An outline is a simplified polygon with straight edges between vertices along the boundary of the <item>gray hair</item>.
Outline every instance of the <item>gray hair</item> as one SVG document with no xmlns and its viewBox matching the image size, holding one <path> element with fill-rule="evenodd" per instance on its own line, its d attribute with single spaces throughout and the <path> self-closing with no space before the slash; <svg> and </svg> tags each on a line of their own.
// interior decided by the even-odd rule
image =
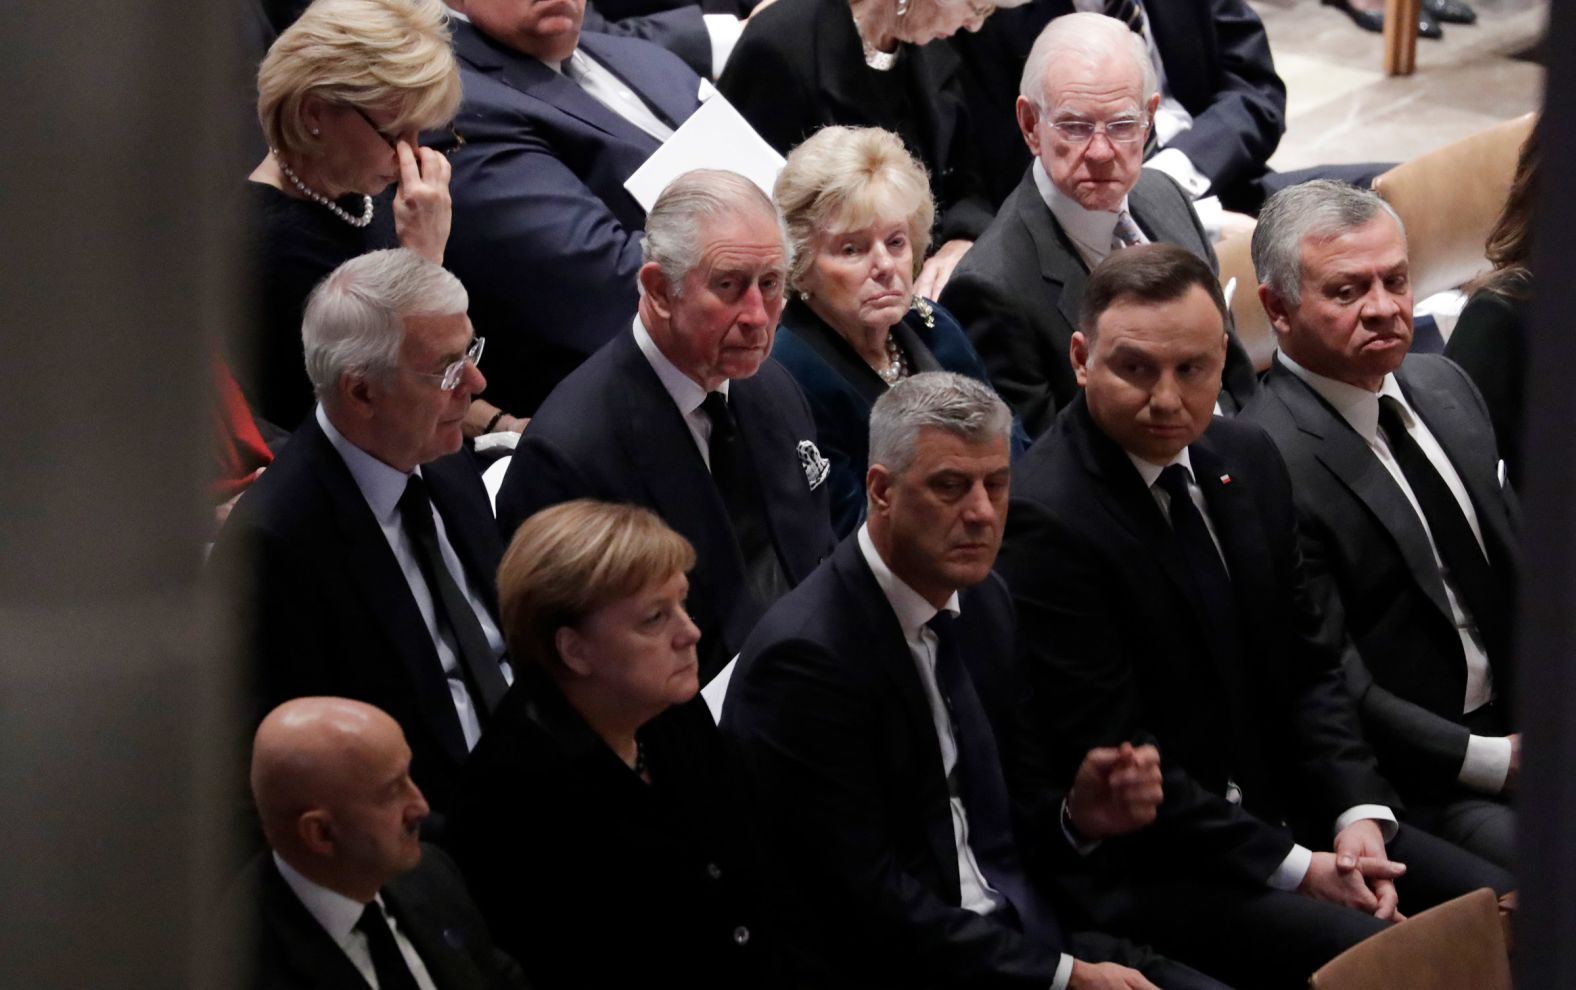
<svg viewBox="0 0 1576 990">
<path fill-rule="evenodd" d="M 468 294 L 458 278 L 440 266 L 410 250 L 402 248 L 365 253 L 340 265 L 313 290 L 306 303 L 302 327 L 306 371 L 320 401 L 332 396 L 342 375 L 349 373 L 388 374 L 397 368 L 405 317 L 462 314 L 468 310 Z"/>
<path fill-rule="evenodd" d="M 663 190 L 647 216 L 641 247 L 643 263 L 656 263 L 674 295 L 681 294 L 684 277 L 698 265 L 704 242 L 702 231 L 707 222 L 726 216 L 735 216 L 754 211 L 772 217 L 778 228 L 785 260 L 788 256 L 788 237 L 781 218 L 771 200 L 754 182 L 735 172 L 723 170 L 699 169 L 681 174 Z"/>
<path fill-rule="evenodd" d="M 869 464 L 882 464 L 892 474 L 901 474 L 910 466 L 915 456 L 919 433 L 926 427 L 942 428 L 972 444 L 1010 438 L 1012 423 L 1011 411 L 990 387 L 972 378 L 950 372 L 926 372 L 901 380 L 880 397 L 873 406 L 869 429 Z"/>
<path fill-rule="evenodd" d="M 1054 18 L 1041 32 L 1030 51 L 1020 81 L 1020 95 L 1034 104 L 1043 113 L 1048 109 L 1044 104 L 1045 76 L 1050 66 L 1071 56 L 1093 62 L 1125 48 L 1141 73 L 1142 83 L 1141 103 L 1145 108 L 1158 89 L 1156 71 L 1144 39 L 1121 21 L 1103 14 L 1088 12 L 1076 12 Z"/>
<path fill-rule="evenodd" d="M 1393 207 L 1371 190 L 1332 180 L 1313 180 L 1285 188 L 1271 197 L 1263 207 L 1251 238 L 1251 253 L 1256 274 L 1261 284 L 1267 284 L 1283 299 L 1294 305 L 1300 301 L 1302 244 L 1307 238 L 1328 239 L 1369 224 L 1382 214 L 1390 216 L 1396 223 L 1405 242 L 1405 226 Z"/>
</svg>

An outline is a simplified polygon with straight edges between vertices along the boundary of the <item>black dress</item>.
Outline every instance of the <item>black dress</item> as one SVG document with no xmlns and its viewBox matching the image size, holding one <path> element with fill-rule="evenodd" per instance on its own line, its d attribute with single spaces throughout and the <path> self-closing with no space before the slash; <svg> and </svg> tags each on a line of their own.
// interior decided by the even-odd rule
<svg viewBox="0 0 1576 990">
<path fill-rule="evenodd" d="M 1525 353 L 1530 303 L 1530 286 L 1528 282 L 1526 293 L 1518 299 L 1487 289 L 1480 290 L 1473 295 L 1464 309 L 1446 346 L 1445 355 L 1460 365 L 1474 382 L 1485 400 L 1508 475 L 1512 482 L 1519 482 L 1522 475 L 1522 441 L 1525 380 Z"/>
<path fill-rule="evenodd" d="M 355 228 L 319 203 L 291 197 L 269 184 L 247 182 L 254 227 L 251 260 L 258 317 L 250 334 L 231 342 L 230 364 L 255 415 L 285 430 L 293 430 L 314 407 L 313 389 L 305 373 L 301 337 L 302 312 L 309 293 L 324 277 L 348 259 L 373 250 L 398 247 L 392 209 L 393 189 L 374 198 L 374 218 L 366 228 Z M 355 217 L 363 210 L 360 195 L 344 197 L 338 204 Z"/>
<path fill-rule="evenodd" d="M 719 80 L 718 88 L 762 136 L 784 154 L 821 127 L 831 124 L 880 127 L 897 134 L 929 171 L 938 220 L 936 244 L 955 238 L 975 239 L 994 216 L 980 171 L 959 73 L 959 55 L 941 41 L 922 46 L 899 44 L 896 66 L 882 73 L 867 67 L 847 0 L 780 0 L 751 18 Z"/>
<path fill-rule="evenodd" d="M 701 697 L 671 708 L 639 730 L 652 782 L 648 786 L 606 746 L 544 675 L 522 663 L 519 678 L 490 722 L 466 766 L 442 839 L 459 864 L 498 944 L 521 962 L 535 989 L 638 986 L 744 988 L 770 984 L 753 861 L 719 734 Z"/>
</svg>

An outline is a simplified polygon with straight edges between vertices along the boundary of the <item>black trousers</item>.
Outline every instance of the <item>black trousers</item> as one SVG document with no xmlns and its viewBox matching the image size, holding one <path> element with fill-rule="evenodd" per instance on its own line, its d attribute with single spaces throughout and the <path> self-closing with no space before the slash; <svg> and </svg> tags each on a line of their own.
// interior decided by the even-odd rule
<svg viewBox="0 0 1576 990">
<path fill-rule="evenodd" d="M 1246 988 L 1305 988 L 1312 972 L 1344 950 L 1387 927 L 1386 923 L 1356 910 L 1293 893 L 1229 882 L 1214 883 L 1189 877 L 1136 883 L 1111 903 L 1123 902 L 1119 916 L 1095 920 L 1096 925 L 1152 946 L 1156 951 L 1230 984 Z M 1511 873 L 1431 834 L 1403 825 L 1386 847 L 1391 860 L 1407 864 L 1408 872 L 1397 884 L 1401 912 L 1410 915 L 1476 889 L 1488 886 L 1501 895 L 1515 888 Z"/>
</svg>

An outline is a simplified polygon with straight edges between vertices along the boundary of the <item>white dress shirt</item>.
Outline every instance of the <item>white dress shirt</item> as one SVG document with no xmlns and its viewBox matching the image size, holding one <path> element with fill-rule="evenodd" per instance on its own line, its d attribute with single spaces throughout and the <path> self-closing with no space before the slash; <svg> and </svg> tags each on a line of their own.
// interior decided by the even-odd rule
<svg viewBox="0 0 1576 990">
<path fill-rule="evenodd" d="M 1179 463 L 1185 470 L 1188 494 L 1199 513 L 1228 573 L 1230 568 L 1222 553 L 1219 537 L 1191 463 L 1189 450 L 1185 448 L 1164 464 L 1156 464 L 1126 452 L 1169 524 L 1170 495 L 1157 485 L 1164 468 Z M 1312 863 L 1312 850 L 1295 843 L 1292 849 L 1267 881 L 1269 886 L 1283 891 L 1295 891 L 1300 885 Z M 1377 822 L 1386 841 L 1393 837 L 1398 827 L 1398 822 L 1392 809 L 1381 805 L 1364 804 L 1352 807 L 1339 816 L 1334 825 L 1333 834 L 1338 834 L 1353 822 L 1369 819 Z M 1228 781 L 1226 800 L 1233 804 L 1241 804 L 1241 788 L 1233 781 Z"/>
<path fill-rule="evenodd" d="M 1092 269 L 1111 253 L 1116 224 L 1120 212 L 1130 209 L 1125 195 L 1117 210 L 1113 212 L 1088 210 L 1065 194 L 1052 183 L 1040 160 L 1036 158 L 1030 168 L 1038 191 L 1057 222 L 1073 244 L 1087 268 Z M 1149 242 L 1146 235 L 1143 242 Z"/>
<path fill-rule="evenodd" d="M 373 990 L 380 989 L 366 936 L 355 928 L 367 905 L 309 881 L 281 858 L 277 853 L 273 853 L 273 860 L 283 879 L 309 913 L 341 949 Z M 419 988 L 423 990 L 436 990 L 436 986 L 424 963 L 379 895 L 374 899 L 384 913 L 395 942 Z"/>
<path fill-rule="evenodd" d="M 592 97 L 611 111 L 660 142 L 664 142 L 673 135 L 674 129 L 662 121 L 643 99 L 617 76 L 592 58 L 582 49 L 577 48 L 565 63 L 544 62 L 548 67 L 572 80 Z"/>
<path fill-rule="evenodd" d="M 671 362 L 652 338 L 637 314 L 633 322 L 633 331 L 637 345 L 652 367 L 664 388 L 680 412 L 709 471 L 709 439 L 711 431 L 711 421 L 702 407 L 708 393 L 696 382 Z M 729 396 L 729 381 L 725 380 L 716 390 L 726 398 Z"/>
<path fill-rule="evenodd" d="M 319 425 L 344 462 L 373 515 L 398 564 L 435 646 L 461 726 L 467 749 L 474 748 L 482 733 L 477 707 L 464 678 L 456 642 L 446 625 L 440 630 L 430 588 L 418 562 L 417 552 L 403 525 L 398 505 L 410 476 L 360 449 L 341 435 L 329 419 L 321 404 L 315 414 Z M 500 660 L 500 669 L 506 683 L 512 683 L 512 667 L 503 657 L 505 647 L 502 635 L 448 539 L 442 515 L 433 508 L 433 518 L 442 559 L 473 610 L 490 649 Z"/>
<path fill-rule="evenodd" d="M 1462 713 L 1470 713 L 1494 699 L 1492 671 L 1481 634 L 1465 606 L 1450 573 L 1440 556 L 1428 522 L 1379 425 L 1379 397 L 1389 395 L 1398 401 L 1407 432 L 1439 474 L 1460 507 L 1477 542 L 1487 558 L 1480 522 L 1461 478 L 1438 441 L 1406 399 L 1393 374 L 1386 376 L 1378 393 L 1310 372 L 1281 351 L 1276 359 L 1329 403 L 1365 442 L 1411 505 L 1429 540 L 1430 549 L 1441 576 L 1466 663 L 1466 688 L 1462 703 Z M 1507 737 L 1469 736 L 1467 752 L 1457 779 L 1464 785 L 1480 791 L 1499 793 L 1508 777 L 1512 745 Z"/>
<path fill-rule="evenodd" d="M 913 660 L 931 715 L 941 753 L 943 775 L 950 779 L 959 758 L 951 720 L 936 678 L 937 636 L 926 624 L 940 612 L 892 572 L 873 545 L 866 526 L 861 525 L 857 537 L 861 552 L 897 618 Z M 969 844 L 969 825 L 960 795 L 951 794 L 950 806 L 960 885 L 960 907 L 981 915 L 990 914 L 1002 904 L 1002 896 L 990 887 Z M 1063 990 L 1071 973 L 1073 958 L 1063 953 L 1052 986 L 1053 990 Z M 956 616 L 960 613 L 959 596 L 954 592 L 942 608 Z"/>
</svg>

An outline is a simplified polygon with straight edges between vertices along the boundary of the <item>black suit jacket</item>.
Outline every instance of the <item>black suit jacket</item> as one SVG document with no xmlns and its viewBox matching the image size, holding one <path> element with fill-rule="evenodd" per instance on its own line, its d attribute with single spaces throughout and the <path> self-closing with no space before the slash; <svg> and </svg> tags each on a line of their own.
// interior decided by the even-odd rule
<svg viewBox="0 0 1576 990">
<path fill-rule="evenodd" d="M 484 922 L 470 898 L 457 868 L 438 848 L 424 845 L 421 863 L 415 869 L 389 882 L 380 892 L 386 908 L 417 951 L 438 990 L 502 990 L 527 986 L 516 961 L 494 948 Z M 237 904 L 237 916 L 253 915 L 257 936 L 252 965 L 247 968 L 245 986 L 260 990 L 365 990 L 367 984 L 348 957 L 298 899 L 278 871 L 270 852 L 263 852 L 248 868 L 239 889 L 255 900 L 255 914 Z"/>
<path fill-rule="evenodd" d="M 1291 471 L 1308 557 L 1317 560 L 1339 594 L 1356 655 L 1348 655 L 1348 667 L 1368 731 L 1388 775 L 1409 795 L 1433 799 L 1452 791 L 1466 751 L 1468 731 L 1461 723 L 1467 673 L 1458 635 L 1427 534 L 1407 499 L 1363 439 L 1315 391 L 1277 362 L 1267 378 L 1263 394 L 1246 413 L 1272 436 Z M 1404 394 L 1444 449 L 1470 495 L 1496 577 L 1505 588 L 1513 588 L 1516 572 L 1516 507 L 1512 493 L 1498 482 L 1494 435 L 1485 405 L 1466 375 L 1449 360 L 1435 355 L 1408 355 L 1396 375 Z M 1512 652 L 1507 644 L 1488 644 L 1497 695 L 1505 702 L 1512 696 Z"/>
<path fill-rule="evenodd" d="M 679 56 L 698 75 L 709 78 L 714 74 L 711 39 L 703 18 L 707 14 L 725 14 L 740 18 L 747 17 L 753 4 L 724 0 L 707 0 L 703 3 L 689 0 L 596 0 L 586 5 L 583 30 L 638 38 L 649 41 Z"/>
<path fill-rule="evenodd" d="M 352 475 L 314 417 L 310 415 L 266 472 L 247 490 L 225 525 L 212 555 L 215 566 L 255 578 L 250 594 L 242 593 L 244 642 L 252 646 L 254 699 L 258 718 L 283 701 L 302 696 L 325 695 L 355 698 L 384 710 L 401 725 L 412 751 L 412 775 L 435 810 L 442 811 L 458 769 L 467 755 L 462 731 L 435 647 L 397 561 Z M 422 466 L 431 499 L 443 519 L 448 538 L 491 613 L 496 619 L 495 574 L 503 550 L 474 461 L 463 452 Z"/>
<path fill-rule="evenodd" d="M 703 684 L 737 653 L 765 607 L 750 591 L 741 554 L 722 501 L 687 424 L 627 329 L 561 383 L 533 418 L 515 452 L 496 502 L 499 525 L 506 536 L 535 511 L 578 497 L 646 505 L 694 545 L 698 562 L 690 575 L 688 607 L 702 634 L 700 653 Z M 754 377 L 730 383 L 729 402 L 754 465 L 779 559 L 791 585 L 805 578 L 834 544 L 824 481 L 812 490 L 800 458 L 800 444 L 815 438 L 815 426 L 804 397 L 785 370 L 768 359 Z"/>
<path fill-rule="evenodd" d="M 465 97 L 453 125 L 463 145 L 446 132 L 429 136 L 428 143 L 451 154 L 454 225 L 444 262 L 467 285 L 476 332 L 488 336 L 488 400 L 516 415 L 529 415 L 558 381 L 605 342 L 626 328 L 637 299 L 635 276 L 641 263 L 640 238 L 646 214 L 623 184 L 661 144 L 595 100 L 577 84 L 538 61 L 492 41 L 468 23 L 453 23 L 455 52 L 460 64 Z M 698 107 L 699 78 L 673 54 L 638 38 L 609 36 L 583 31 L 578 47 L 623 81 L 667 124 L 677 129 Z"/>
<path fill-rule="evenodd" d="M 1171 93 L 1194 118 L 1193 126 L 1167 145 L 1181 150 L 1212 183 L 1211 192 L 1234 204 L 1259 196 L 1250 187 L 1263 173 L 1285 130 L 1286 90 L 1274 66 L 1263 23 L 1245 0 L 1166 0 L 1144 4 Z M 997 12 L 976 36 L 960 33 L 949 40 L 962 57 L 969 101 L 995 197 L 1005 196 L 1030 158 L 1012 112 L 1023 68 L 1033 42 L 1051 19 L 1073 11 L 1071 0 L 1036 0 L 1022 7 Z"/>
<path fill-rule="evenodd" d="M 846 0 L 781 0 L 751 19 L 719 81 L 719 88 L 764 139 L 785 154 L 820 127 L 832 124 L 881 127 L 904 136 L 911 153 L 928 168 L 937 208 L 938 243 L 953 238 L 976 238 L 986 227 L 994 211 L 987 197 L 965 103 L 957 54 L 940 42 L 923 46 L 899 45 L 899 63 L 887 74 L 868 69 Z M 886 98 L 888 85 L 899 91 L 907 106 L 895 106 Z"/>
<path fill-rule="evenodd" d="M 649 786 L 636 777 L 567 703 L 555 685 L 533 667 L 525 667 L 466 768 L 445 837 L 499 943 L 520 960 L 537 988 L 626 987 L 640 985 L 736 988 L 763 986 L 767 976 L 763 953 L 769 934 L 758 909 L 758 872 L 750 847 L 752 841 L 717 731 L 704 701 L 699 696 L 656 717 L 638 732 L 653 776 Z"/>
<path fill-rule="evenodd" d="M 1341 674 L 1338 629 L 1319 612 L 1300 557 L 1289 479 L 1274 447 L 1257 427 L 1217 417 L 1189 452 L 1235 591 L 1240 651 L 1222 647 L 1222 633 L 1207 624 L 1168 522 L 1125 452 L 1096 428 L 1081 396 L 1031 449 L 1015 475 L 1006 538 L 997 567 L 1013 591 L 1020 621 L 1020 656 L 1033 688 L 1036 732 L 1030 739 L 1068 779 L 1090 747 L 1153 739 L 1161 751 L 1165 795 L 1156 824 L 1100 850 L 1113 870 L 1144 862 L 1150 876 L 1197 869 L 1205 877 L 1234 878 L 1261 888 L 1294 844 L 1287 820 L 1316 848 L 1327 847 L 1335 818 L 1353 805 L 1395 803 L 1363 740 Z M 1228 779 L 1241 787 L 1241 807 L 1225 801 Z"/>
<path fill-rule="evenodd" d="M 1048 908 L 1032 904 L 1026 932 L 997 915 L 981 916 L 962 909 L 948 791 L 932 716 L 897 617 L 851 535 L 805 582 L 768 612 L 746 646 L 730 683 L 720 726 L 739 756 L 741 769 L 754 786 L 797 954 L 798 986 L 1046 987 L 1054 973 L 1064 941 Z M 1015 692 L 1008 663 L 1014 618 L 1006 588 L 995 577 L 963 593 L 955 633 L 977 691 L 995 725 L 1011 724 Z"/>
<path fill-rule="evenodd" d="M 958 265 L 943 292 L 941 302 L 961 322 L 983 359 L 999 394 L 1012 406 L 1032 438 L 1046 432 L 1059 411 L 1079 392 L 1069 358 L 1070 339 L 1077 326 L 1088 276 L 1087 267 L 1039 193 L 1030 168 L 989 227 Z M 1170 177 L 1145 169 L 1129 194 L 1129 209 L 1149 239 L 1177 244 L 1206 260 L 1212 269 L 1219 270 L 1215 254 L 1185 194 Z M 1221 398 L 1222 408 L 1234 412 L 1256 391 L 1251 362 L 1232 334 Z"/>
</svg>

